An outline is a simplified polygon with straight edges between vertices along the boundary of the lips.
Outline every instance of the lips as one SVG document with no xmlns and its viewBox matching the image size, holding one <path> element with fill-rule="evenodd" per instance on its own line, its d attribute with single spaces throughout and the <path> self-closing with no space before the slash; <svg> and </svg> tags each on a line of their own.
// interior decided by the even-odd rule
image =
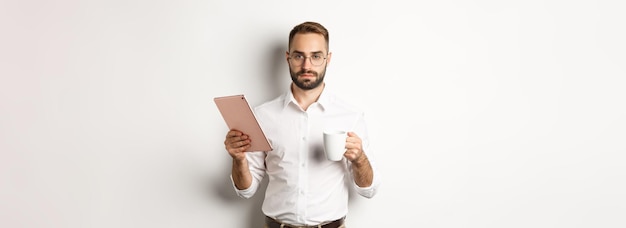
<svg viewBox="0 0 626 228">
<path fill-rule="evenodd" d="M 298 75 L 302 77 L 316 77 L 317 74 L 314 72 L 309 71 L 307 72 L 300 72 Z"/>
</svg>

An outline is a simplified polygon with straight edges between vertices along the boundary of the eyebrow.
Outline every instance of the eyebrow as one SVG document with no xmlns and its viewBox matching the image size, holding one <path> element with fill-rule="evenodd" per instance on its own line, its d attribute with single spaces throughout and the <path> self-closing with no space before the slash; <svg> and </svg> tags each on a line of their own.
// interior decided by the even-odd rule
<svg viewBox="0 0 626 228">
<path fill-rule="evenodd" d="M 294 49 L 293 53 L 300 54 L 304 54 L 306 53 L 301 51 L 295 50 Z M 321 51 L 314 51 L 316 52 L 311 52 L 311 54 L 322 54 L 325 52 Z"/>
</svg>

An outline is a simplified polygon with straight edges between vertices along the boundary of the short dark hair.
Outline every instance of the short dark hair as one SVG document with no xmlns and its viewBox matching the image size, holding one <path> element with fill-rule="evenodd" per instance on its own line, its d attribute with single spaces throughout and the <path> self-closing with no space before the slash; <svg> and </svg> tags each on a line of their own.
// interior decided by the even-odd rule
<svg viewBox="0 0 626 228">
<path fill-rule="evenodd" d="M 295 35 L 297 34 L 301 34 L 314 33 L 322 35 L 325 38 L 327 51 L 329 50 L 329 35 L 328 31 L 325 27 L 320 24 L 316 22 L 307 21 L 295 26 L 291 31 L 289 35 L 289 42 L 288 47 L 290 50 L 292 42 L 292 41 Z"/>
</svg>

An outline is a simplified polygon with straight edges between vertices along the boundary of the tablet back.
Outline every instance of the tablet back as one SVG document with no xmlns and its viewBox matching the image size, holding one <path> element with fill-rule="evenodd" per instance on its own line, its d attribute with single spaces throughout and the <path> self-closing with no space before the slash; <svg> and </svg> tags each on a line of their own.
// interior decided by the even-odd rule
<svg viewBox="0 0 626 228">
<path fill-rule="evenodd" d="M 261 128 L 251 108 L 244 95 L 233 95 L 214 98 L 214 101 L 229 129 L 241 131 L 249 136 L 251 140 L 251 147 L 246 151 L 270 151 L 273 149 Z"/>
</svg>

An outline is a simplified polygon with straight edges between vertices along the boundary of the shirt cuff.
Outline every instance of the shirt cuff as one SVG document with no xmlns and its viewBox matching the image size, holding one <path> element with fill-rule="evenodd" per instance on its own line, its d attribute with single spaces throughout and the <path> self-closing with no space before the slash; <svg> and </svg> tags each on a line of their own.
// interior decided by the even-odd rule
<svg viewBox="0 0 626 228">
<path fill-rule="evenodd" d="M 361 187 L 354 183 L 354 186 L 357 193 L 362 196 L 367 198 L 371 198 L 375 196 L 373 195 L 376 195 L 378 187 L 380 183 L 379 177 L 378 177 L 375 172 L 374 174 L 371 186 L 365 187 Z"/>
<path fill-rule="evenodd" d="M 246 199 L 250 198 L 254 195 L 255 191 L 255 189 L 253 185 L 255 184 L 254 181 L 250 187 L 246 189 L 239 189 L 235 186 L 234 181 L 232 178 L 232 174 L 230 177 L 232 186 L 238 196 L 242 198 L 246 198 Z"/>
</svg>

